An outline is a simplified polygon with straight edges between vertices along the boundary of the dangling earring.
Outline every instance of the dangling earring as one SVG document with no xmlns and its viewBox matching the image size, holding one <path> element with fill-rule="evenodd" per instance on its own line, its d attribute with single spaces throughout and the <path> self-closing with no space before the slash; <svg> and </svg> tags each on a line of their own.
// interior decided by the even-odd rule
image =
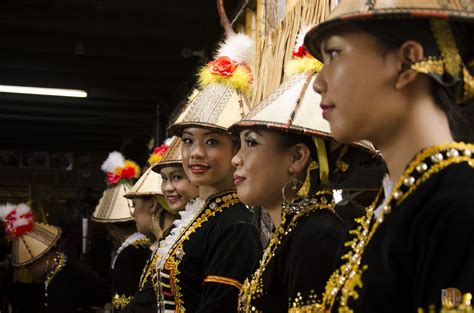
<svg viewBox="0 0 474 313">
<path fill-rule="evenodd" d="M 295 175 L 291 177 L 291 179 L 283 186 L 282 191 L 282 209 L 285 211 L 296 212 L 300 209 L 298 205 L 296 204 L 291 204 L 292 200 L 288 201 L 286 197 L 286 188 L 289 187 L 293 193 L 297 193 L 301 189 L 304 184 L 296 178 L 296 175 Z"/>
</svg>

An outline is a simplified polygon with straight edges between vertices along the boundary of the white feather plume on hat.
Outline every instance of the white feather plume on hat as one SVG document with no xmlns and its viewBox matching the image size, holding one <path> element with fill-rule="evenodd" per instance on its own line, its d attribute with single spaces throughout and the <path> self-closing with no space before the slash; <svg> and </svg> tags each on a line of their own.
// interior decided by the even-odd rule
<svg viewBox="0 0 474 313">
<path fill-rule="evenodd" d="M 125 163 L 125 158 L 120 152 L 114 151 L 108 155 L 108 157 L 103 163 L 101 167 L 102 170 L 107 173 L 114 173 L 117 168 L 122 167 L 123 167 Z"/>
<path fill-rule="evenodd" d="M 230 35 L 220 44 L 216 54 L 216 58 L 225 56 L 238 63 L 244 63 L 249 64 L 253 61 L 254 53 L 254 41 L 250 37 L 243 33 L 237 33 Z"/>
</svg>

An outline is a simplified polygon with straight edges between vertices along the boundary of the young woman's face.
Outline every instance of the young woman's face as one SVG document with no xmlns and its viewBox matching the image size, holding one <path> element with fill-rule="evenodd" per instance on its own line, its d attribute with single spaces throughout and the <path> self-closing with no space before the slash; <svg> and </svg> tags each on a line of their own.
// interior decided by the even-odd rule
<svg viewBox="0 0 474 313">
<path fill-rule="evenodd" d="M 156 203 L 151 197 L 136 197 L 131 199 L 134 207 L 134 211 L 133 215 L 136 223 L 137 231 L 144 234 L 149 234 L 152 230 L 152 217 L 154 213 L 154 207 Z"/>
<path fill-rule="evenodd" d="M 232 182 L 232 177 L 234 169 L 231 163 L 231 160 L 236 151 L 234 145 L 230 136 L 222 132 L 201 128 L 187 128 L 183 131 L 182 140 L 182 148 L 183 168 L 192 183 L 199 186 L 203 186 L 218 187 Z"/>
<path fill-rule="evenodd" d="M 161 168 L 160 173 L 162 177 L 162 191 L 169 206 L 171 210 L 175 212 L 184 209 L 187 203 L 192 199 L 198 196 L 198 187 L 191 183 L 184 171 L 182 166 L 171 166 L 167 167 Z"/>
<path fill-rule="evenodd" d="M 374 36 L 361 30 L 355 26 L 345 26 L 344 29 L 339 29 L 327 35 L 320 45 L 324 61 L 324 67 L 315 80 L 314 90 L 322 95 L 321 106 L 323 110 L 323 116 L 330 124 L 332 133 L 338 141 L 349 143 L 357 140 L 366 139 L 374 141 L 378 138 L 382 138 L 401 125 L 404 115 L 404 108 L 400 104 L 400 94 L 395 87 L 397 78 L 402 69 L 402 65 L 396 52 L 384 52 Z"/>
<path fill-rule="evenodd" d="M 278 136 L 283 136 L 267 130 L 245 129 L 240 134 L 241 148 L 232 160 L 232 163 L 236 169 L 234 175 L 234 184 L 236 185 L 239 198 L 244 203 L 251 206 L 261 206 L 268 208 L 273 205 L 282 201 L 282 187 L 289 181 L 290 177 L 288 168 L 291 161 L 291 154 L 288 149 L 280 148 Z"/>
</svg>

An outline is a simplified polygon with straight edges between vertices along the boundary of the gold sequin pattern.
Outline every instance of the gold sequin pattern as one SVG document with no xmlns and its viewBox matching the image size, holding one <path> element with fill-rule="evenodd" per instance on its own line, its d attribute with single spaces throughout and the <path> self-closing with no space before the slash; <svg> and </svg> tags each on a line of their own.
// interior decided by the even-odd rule
<svg viewBox="0 0 474 313">
<path fill-rule="evenodd" d="M 156 271 L 156 267 L 155 265 L 158 259 L 158 255 L 155 251 L 153 255 L 150 260 L 148 260 L 143 270 L 139 283 L 139 290 L 143 290 L 145 284 L 148 280 L 150 278 L 154 275 Z"/>
<path fill-rule="evenodd" d="M 150 239 L 146 238 L 141 238 L 143 239 L 139 239 L 129 244 L 135 247 L 145 247 L 147 248 L 151 246 L 151 242 Z"/>
<path fill-rule="evenodd" d="M 44 282 L 45 294 L 45 301 L 44 303 L 46 308 L 48 305 L 48 289 L 49 285 L 56 275 L 66 266 L 67 258 L 65 254 L 61 252 L 57 252 L 56 255 L 53 260 L 52 265 L 53 263 L 52 268 L 48 274 L 47 275 Z"/>
<path fill-rule="evenodd" d="M 411 65 L 411 68 L 418 72 L 426 74 L 433 73 L 437 74 L 438 75 L 442 75 L 444 72 L 444 62 L 442 59 L 433 57 L 429 57 L 417 62 L 416 62 Z"/>
<path fill-rule="evenodd" d="M 112 304 L 114 308 L 114 309 L 119 310 L 123 309 L 126 306 L 132 301 L 133 297 L 133 296 L 120 295 L 116 293 L 115 294 L 112 300 Z"/>
<path fill-rule="evenodd" d="M 431 28 L 436 41 L 438 47 L 440 51 L 445 64 L 446 72 L 455 77 L 460 77 L 461 72 L 461 68 L 462 62 L 461 57 L 457 48 L 455 40 L 450 28 L 448 20 L 431 19 L 430 22 Z"/>
</svg>

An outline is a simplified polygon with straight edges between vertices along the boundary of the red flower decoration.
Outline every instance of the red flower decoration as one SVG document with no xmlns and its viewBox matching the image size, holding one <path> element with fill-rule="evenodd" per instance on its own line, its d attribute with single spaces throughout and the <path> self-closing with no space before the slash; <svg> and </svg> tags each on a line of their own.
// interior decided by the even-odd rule
<svg viewBox="0 0 474 313">
<path fill-rule="evenodd" d="M 160 145 L 162 146 L 156 147 L 155 148 L 154 147 L 153 154 L 164 155 L 164 154 L 167 150 L 168 149 L 168 145 L 164 144 Z"/>
<path fill-rule="evenodd" d="M 106 172 L 106 176 L 107 182 L 110 186 L 111 185 L 115 184 L 119 182 L 121 178 L 122 177 L 113 173 L 108 172 L 107 174 Z"/>
<path fill-rule="evenodd" d="M 211 73 L 214 74 L 220 75 L 224 77 L 231 77 L 237 68 L 238 64 L 229 58 L 225 56 L 222 56 L 208 63 L 209 68 Z"/>
<path fill-rule="evenodd" d="M 121 174 L 120 177 L 124 179 L 133 179 L 135 177 L 136 173 L 136 172 L 135 168 L 131 167 L 126 167 L 121 170 Z"/>
<path fill-rule="evenodd" d="M 307 50 L 303 44 L 302 46 L 301 46 L 295 51 L 293 51 L 293 57 L 304 57 L 310 55 L 308 51 Z"/>
</svg>

